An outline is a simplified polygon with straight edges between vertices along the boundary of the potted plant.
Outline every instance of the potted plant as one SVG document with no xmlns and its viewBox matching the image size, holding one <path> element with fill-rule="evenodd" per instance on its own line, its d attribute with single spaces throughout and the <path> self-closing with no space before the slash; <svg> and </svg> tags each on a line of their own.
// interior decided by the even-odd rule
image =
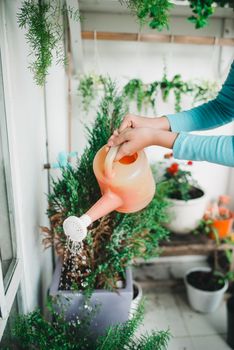
<svg viewBox="0 0 234 350">
<path fill-rule="evenodd" d="M 69 166 L 63 167 L 61 176 L 52 182 L 51 192 L 48 196 L 49 207 L 47 213 L 51 223 L 51 228 L 43 227 L 42 230 L 45 236 L 43 241 L 46 246 L 54 245 L 60 257 L 61 257 L 57 264 L 49 294 L 58 296 L 65 301 L 69 297 L 70 305 L 67 311 L 67 317 L 71 319 L 79 313 L 79 305 L 83 303 L 85 296 L 89 296 L 92 308 L 100 305 L 98 314 L 94 320 L 93 325 L 98 332 L 102 332 L 108 325 L 126 321 L 132 300 L 132 279 L 129 267 L 135 257 L 147 258 L 158 255 L 159 249 L 159 241 L 167 236 L 168 231 L 163 224 L 168 220 L 166 211 L 167 203 L 162 196 L 156 194 L 151 203 L 142 211 L 132 214 L 124 214 L 113 212 L 99 220 L 92 225 L 84 242 L 81 254 L 74 256 L 66 247 L 66 239 L 63 230 L 63 221 L 70 215 L 81 216 L 101 195 L 100 190 L 92 168 L 93 160 L 96 153 L 107 141 L 114 129 L 118 127 L 122 117 L 126 113 L 122 97 L 117 94 L 113 83 L 109 80 L 106 84 L 105 95 L 102 101 L 93 126 L 87 129 L 88 133 L 88 144 L 75 167 Z"/>
<path fill-rule="evenodd" d="M 223 296 L 228 287 L 228 282 L 226 278 L 221 273 L 216 270 L 213 270 L 209 267 L 194 267 L 187 272 L 185 276 L 185 284 L 187 292 L 188 299 L 190 304 L 194 310 L 204 313 L 210 313 L 215 311 L 219 306 L 223 298 Z"/>
<path fill-rule="evenodd" d="M 230 204 L 230 196 L 225 195 L 221 195 L 220 197 L 209 206 L 205 214 L 204 219 L 208 225 L 210 229 L 210 238 L 215 239 L 223 239 L 227 238 L 229 234 L 231 234 L 232 230 L 233 220 L 233 213 L 228 207 L 229 202 Z"/>
<path fill-rule="evenodd" d="M 171 205 L 167 208 L 167 212 L 170 218 L 169 224 L 167 224 L 167 228 L 171 231 L 178 234 L 187 234 L 196 228 L 199 224 L 204 214 L 206 205 L 206 197 L 204 192 L 197 184 L 194 180 L 190 171 L 183 169 L 181 165 L 173 160 L 173 153 L 164 155 L 166 159 L 168 159 L 166 167 L 161 180 L 158 185 L 160 189 L 168 199 Z M 192 166 L 192 161 L 188 161 L 186 166 Z"/>
<path fill-rule="evenodd" d="M 199 234 L 206 234 L 210 238 L 215 239 L 215 248 L 208 260 L 212 268 L 204 268 L 205 270 L 209 270 L 209 273 L 203 275 L 203 281 L 201 281 L 201 266 L 192 270 L 196 271 L 196 275 L 189 276 L 192 271 L 188 271 L 185 277 L 185 281 L 191 305 L 196 309 L 193 299 L 196 299 L 195 293 L 199 299 L 198 307 L 202 308 L 201 312 L 207 312 L 206 309 L 210 307 L 207 305 L 213 304 L 217 305 L 210 308 L 213 312 L 219 305 L 222 299 L 224 292 L 228 289 L 228 293 L 231 293 L 230 301 L 227 302 L 228 324 L 228 341 L 233 344 L 233 334 L 234 314 L 233 309 L 234 275 L 234 245 L 233 234 L 230 233 L 227 237 L 220 237 L 217 230 L 213 228 L 212 224 L 213 222 L 210 218 L 211 212 L 216 211 L 218 202 L 220 205 L 229 204 L 229 196 L 220 196 L 219 200 L 215 202 L 215 210 L 213 204 L 210 205 L 205 215 L 198 228 L 192 233 Z M 191 279 L 193 279 L 193 285 L 197 290 L 195 292 L 187 285 L 190 284 Z M 213 284 L 213 292 L 211 289 Z M 203 288 L 200 287 L 203 283 Z M 203 293 L 201 289 L 205 290 Z M 205 304 L 204 308 L 201 306 Z M 218 298 L 215 297 L 219 294 Z M 190 293 L 188 290 L 189 287 Z"/>
<path fill-rule="evenodd" d="M 227 289 L 231 289 L 234 278 L 233 267 L 233 244 L 230 239 L 223 240 L 222 242 L 216 234 L 215 248 L 209 260 L 211 267 L 195 267 L 188 271 L 185 276 L 185 283 L 189 302 L 194 310 L 206 313 L 215 311 L 219 306 Z M 199 229 L 204 234 L 209 234 L 211 230 L 209 221 L 203 221 L 197 230 L 197 233 Z M 227 247 L 225 250 L 221 250 L 220 244 L 224 242 Z"/>
<path fill-rule="evenodd" d="M 166 350 L 170 337 L 169 331 L 153 331 L 149 333 L 138 336 L 135 335 L 136 331 L 143 320 L 144 307 L 141 302 L 132 319 L 127 321 L 123 324 L 106 329 L 104 335 L 100 336 L 96 339 L 92 339 L 89 332 L 88 325 L 93 316 L 92 313 L 84 318 L 78 318 L 69 323 L 63 314 L 58 314 L 54 304 L 51 302 L 47 308 L 47 312 L 50 317 L 44 317 L 39 308 L 26 315 L 19 315 L 14 321 L 10 337 L 5 339 L 2 345 L 4 349 L 12 350 L 17 349 L 54 350 L 63 349 L 70 350 L 74 349 L 85 350 L 93 350 L 126 349 L 132 350 L 137 349 L 149 349 Z"/>
</svg>

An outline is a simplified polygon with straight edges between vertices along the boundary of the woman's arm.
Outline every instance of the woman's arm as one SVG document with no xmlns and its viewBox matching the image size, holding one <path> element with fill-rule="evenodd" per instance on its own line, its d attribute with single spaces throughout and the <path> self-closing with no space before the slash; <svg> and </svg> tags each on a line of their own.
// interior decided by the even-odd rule
<svg viewBox="0 0 234 350">
<path fill-rule="evenodd" d="M 123 156 L 132 154 L 148 146 L 155 145 L 173 149 L 174 158 L 180 159 L 193 160 L 206 161 L 223 165 L 234 167 L 234 136 L 206 136 L 194 135 L 187 133 L 177 133 L 168 131 L 158 130 L 151 128 L 127 128 L 120 133 L 116 133 L 108 140 L 108 147 L 120 145 L 120 148 L 116 157 L 116 161 L 122 158 Z"/>
<path fill-rule="evenodd" d="M 175 158 L 180 159 L 189 160 L 206 161 L 232 167 L 234 167 L 234 136 L 207 136 L 195 135 L 182 132 L 178 136 L 175 141 L 173 147 L 173 154 Z"/>
<path fill-rule="evenodd" d="M 185 131 L 189 131 L 204 130 L 221 126 L 230 122 L 234 120 L 234 63 L 233 61 L 230 71 L 226 80 L 224 84 L 217 97 L 213 100 L 200 106 L 187 111 L 185 111 L 167 116 L 170 126 L 171 130 L 175 132 Z"/>
</svg>

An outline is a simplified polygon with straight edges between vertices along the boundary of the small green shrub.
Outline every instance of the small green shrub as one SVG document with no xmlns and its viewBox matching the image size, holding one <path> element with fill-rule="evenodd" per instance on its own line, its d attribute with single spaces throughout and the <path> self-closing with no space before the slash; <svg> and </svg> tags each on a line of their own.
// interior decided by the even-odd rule
<svg viewBox="0 0 234 350">
<path fill-rule="evenodd" d="M 133 318 L 124 323 L 109 328 L 104 335 L 95 339 L 92 335 L 89 325 L 93 316 L 92 312 L 82 319 L 78 317 L 72 321 L 66 321 L 63 313 L 57 313 L 51 302 L 48 303 L 49 318 L 45 318 L 39 308 L 29 314 L 17 316 L 13 325 L 10 338 L 7 345 L 5 343 L 1 349 L 6 350 L 49 350 L 118 350 L 122 349 L 131 350 L 166 350 L 170 336 L 169 331 L 152 331 L 152 333 L 135 336 L 135 332 L 143 321 L 144 307 L 142 303 L 140 304 L 133 317 Z"/>
</svg>

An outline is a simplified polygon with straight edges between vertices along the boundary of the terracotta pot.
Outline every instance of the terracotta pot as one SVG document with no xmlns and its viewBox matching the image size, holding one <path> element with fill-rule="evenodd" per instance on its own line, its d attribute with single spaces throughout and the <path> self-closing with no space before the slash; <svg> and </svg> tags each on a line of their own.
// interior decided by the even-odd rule
<svg viewBox="0 0 234 350">
<path fill-rule="evenodd" d="M 231 233 L 232 229 L 233 221 L 233 217 L 230 218 L 221 220 L 213 220 L 213 224 L 212 222 L 211 227 L 212 228 L 216 229 L 218 236 L 220 239 L 224 239 L 225 238 Z M 214 239 L 215 241 L 215 235 L 216 234 L 212 233 L 210 234 L 210 238 Z"/>
</svg>

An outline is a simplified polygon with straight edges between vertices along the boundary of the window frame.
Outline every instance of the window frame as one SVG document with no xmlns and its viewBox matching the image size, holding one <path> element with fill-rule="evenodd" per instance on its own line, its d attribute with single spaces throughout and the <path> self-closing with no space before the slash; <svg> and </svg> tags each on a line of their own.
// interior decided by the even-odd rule
<svg viewBox="0 0 234 350">
<path fill-rule="evenodd" d="M 20 303 L 21 301 L 21 292 L 22 294 L 22 302 L 19 306 L 21 311 L 25 311 L 25 284 L 23 272 L 22 255 L 22 251 L 19 230 L 20 225 L 19 214 L 19 210 L 20 206 L 17 194 L 17 163 L 13 153 L 14 146 L 13 129 L 12 131 L 13 120 L 13 116 L 11 92 L 10 69 L 9 68 L 7 37 L 4 0 L 0 0 L 0 63 L 2 67 L 1 78 L 2 82 L 0 82 L 3 86 L 3 106 L 5 110 L 5 114 L 3 118 L 0 119 L 0 126 L 3 131 L 5 139 L 3 141 L 3 151 L 6 169 L 6 182 L 7 198 L 9 206 L 9 215 L 12 238 L 13 258 L 7 273 L 7 286 L 4 286 L 4 280 L 2 271 L 1 258 L 0 261 L 0 342 L 5 329 L 12 306 L 19 291 L 20 291 Z"/>
</svg>

